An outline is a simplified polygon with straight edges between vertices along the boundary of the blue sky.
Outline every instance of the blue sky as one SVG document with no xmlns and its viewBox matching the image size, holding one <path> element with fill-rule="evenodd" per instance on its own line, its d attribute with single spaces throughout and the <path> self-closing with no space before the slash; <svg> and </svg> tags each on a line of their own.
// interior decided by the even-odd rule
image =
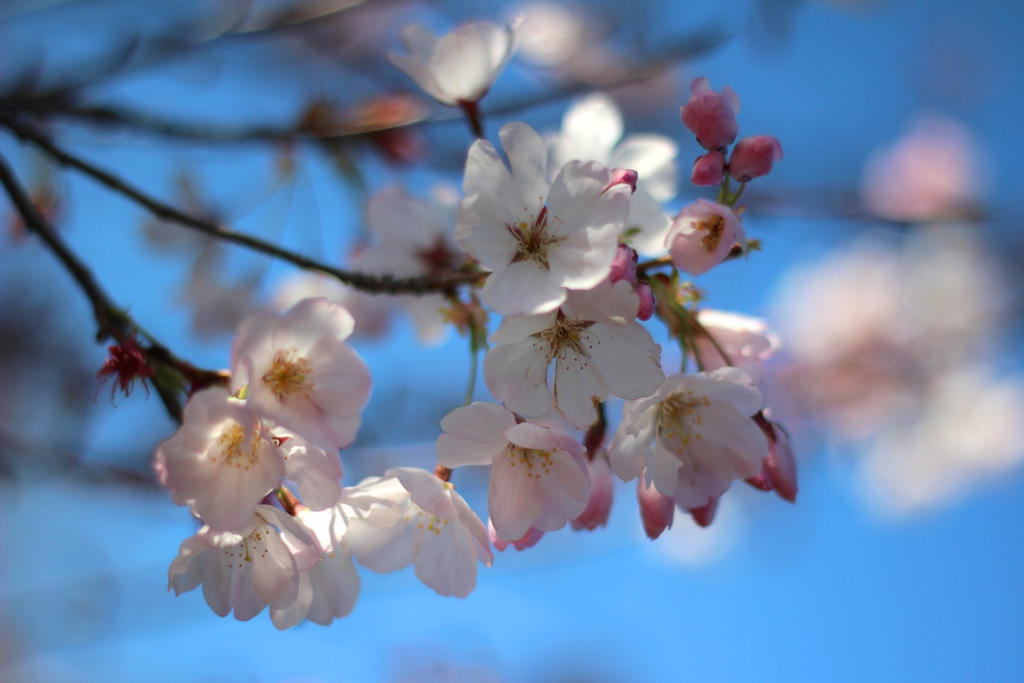
<svg viewBox="0 0 1024 683">
<path fill-rule="evenodd" d="M 619 486 L 610 527 L 593 533 L 551 533 L 532 551 L 500 553 L 468 600 L 443 599 L 418 583 L 410 570 L 382 577 L 363 570 L 363 591 L 353 614 L 328 628 L 307 625 L 281 634 L 263 615 L 247 623 L 215 617 L 197 592 L 175 598 L 166 592 L 166 568 L 193 524 L 162 492 L 63 480 L 58 471 L 0 481 L 5 508 L 0 526 L 0 678 L 7 680 L 235 680 L 280 681 L 469 680 L 555 681 L 686 680 L 1022 680 L 1024 668 L 1019 649 L 1024 639 L 1024 551 L 1018 522 L 1024 515 L 1024 478 L 1013 472 L 944 507 L 909 518 L 881 519 L 855 491 L 850 455 L 819 444 L 801 444 L 801 493 L 795 506 L 737 487 L 723 500 L 721 551 L 700 564 L 680 563 L 657 544 L 693 544 L 692 533 L 650 544 L 641 532 L 630 485 Z M 872 2 L 850 9 L 819 1 L 798 5 L 786 36 L 770 38 L 751 19 L 757 13 L 747 2 L 679 8 L 669 1 L 648 3 L 647 12 L 666 17 L 648 38 L 655 43 L 705 17 L 723 18 L 739 35 L 673 76 L 681 86 L 698 74 L 734 88 L 741 98 L 741 134 L 770 133 L 782 140 L 787 156 L 758 189 L 770 193 L 773 186 L 820 192 L 854 186 L 869 150 L 898 135 L 911 115 L 923 109 L 941 110 L 971 127 L 990 157 L 990 205 L 998 219 L 981 232 L 995 246 L 1011 238 L 1022 211 L 1017 193 L 1023 145 L 1019 26 L 1024 25 L 1024 6 L 1003 2 Z M 359 196 L 343 188 L 323 158 L 305 152 L 295 189 L 274 189 L 270 176 L 273 157 L 255 148 L 175 148 L 174 143 L 131 136 L 109 138 L 76 127 L 62 139 L 77 151 L 169 199 L 173 174 L 185 165 L 197 167 L 205 189 L 223 205 L 236 226 L 311 252 L 341 253 L 353 230 Z M 70 201 L 65 234 L 113 294 L 156 335 L 198 364 L 226 366 L 231 339 L 198 340 L 188 332 L 188 312 L 173 296 L 185 266 L 146 248 L 140 235 L 141 211 L 70 173 L 62 181 Z M 442 348 L 419 349 L 408 325 L 400 325 L 391 339 L 359 346 L 375 375 L 375 392 L 367 412 L 381 449 L 433 441 L 432 421 L 460 403 L 467 369 L 463 340 L 452 337 Z M 871 225 L 750 215 L 747 228 L 766 244 L 748 263 L 710 273 L 702 282 L 717 307 L 762 314 L 787 267 L 815 260 Z M 268 98 L 253 73 L 224 85 L 211 65 L 191 65 L 135 75 L 113 83 L 98 94 L 176 114 L 261 120 L 290 114 L 288 93 Z M 111 408 L 103 400 L 88 428 L 88 457 L 144 462 L 152 445 L 174 429 L 156 401 L 139 393 Z M 41 248 L 3 244 L 0 261 L 12 273 L 15 259 L 31 264 L 34 282 L 52 285 L 98 368 L 104 349 L 92 346 L 87 308 Z M 100 38 L 65 25 L 41 41 L 46 50 L 65 55 Z M 227 266 L 232 274 L 264 269 L 266 288 L 292 269 L 233 251 Z M 7 63 L 17 63 L 31 41 L 26 25 L 0 52 Z M 559 104 L 522 117 L 540 129 L 554 130 L 563 109 Z M 514 64 L 489 97 L 510 96 L 526 79 Z M 0 135 L 0 153 L 28 169 L 32 159 L 8 136 Z M 414 192 L 425 193 L 430 177 L 412 171 L 399 176 Z M 374 189 L 390 181 L 384 166 L 371 162 L 366 175 Z M 696 145 L 677 127 L 682 161 L 697 155 Z M 1020 371 L 1019 337 L 999 364 Z M 464 130 L 454 127 L 444 133 L 454 146 L 469 144 Z M 396 404 L 412 415 L 407 425 L 388 422 Z M 372 463 L 345 461 L 350 472 L 373 470 Z M 486 17 L 463 6 L 464 16 Z"/>
</svg>

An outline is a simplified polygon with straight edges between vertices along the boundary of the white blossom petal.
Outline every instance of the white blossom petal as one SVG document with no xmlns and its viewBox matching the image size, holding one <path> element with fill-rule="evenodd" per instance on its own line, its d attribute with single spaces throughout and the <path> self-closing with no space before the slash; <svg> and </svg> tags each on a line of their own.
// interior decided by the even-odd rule
<svg viewBox="0 0 1024 683">
<path fill-rule="evenodd" d="M 532 315 L 553 311 L 565 300 L 566 292 L 562 285 L 556 281 L 550 270 L 535 261 L 519 261 L 495 270 L 487 279 L 481 292 L 482 297 L 491 307 L 505 315 Z M 611 258 L 607 261 L 610 269 Z"/>
<path fill-rule="evenodd" d="M 530 417 L 538 417 L 549 411 L 551 404 L 551 394 L 546 382 L 547 369 L 549 362 L 544 350 L 532 336 L 515 342 L 496 345 L 487 352 L 484 361 L 484 377 L 489 390 L 511 411 Z"/>
<path fill-rule="evenodd" d="M 441 426 L 444 433 L 437 440 L 438 462 L 447 467 L 457 467 L 465 465 L 489 465 L 507 446 L 505 431 L 516 423 L 514 416 L 502 407 L 492 403 L 476 402 L 469 405 L 453 410 L 442 419 Z"/>
</svg>

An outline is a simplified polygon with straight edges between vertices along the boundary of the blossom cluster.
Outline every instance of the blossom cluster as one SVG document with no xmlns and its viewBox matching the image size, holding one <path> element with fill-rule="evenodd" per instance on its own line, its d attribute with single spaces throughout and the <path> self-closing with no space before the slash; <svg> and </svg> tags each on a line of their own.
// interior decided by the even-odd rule
<svg viewBox="0 0 1024 683">
<path fill-rule="evenodd" d="M 974 228 L 939 224 L 900 240 L 862 237 L 846 248 L 790 273 L 776 301 L 777 319 L 791 344 L 775 378 L 790 405 L 787 412 L 812 421 L 827 431 L 831 444 L 857 452 L 857 489 L 875 509 L 888 516 L 914 513 L 952 501 L 978 483 L 1018 465 L 1024 458 L 1024 380 L 993 364 L 986 347 L 996 338 L 1005 303 L 992 293 L 1006 291 L 999 266 Z"/>
<path fill-rule="evenodd" d="M 608 522 L 616 478 L 637 482 L 638 507 L 645 530 L 653 539 L 670 525 L 676 508 L 710 525 L 720 498 L 737 479 L 792 501 L 796 495 L 796 468 L 785 430 L 768 418 L 762 394 L 763 365 L 779 344 L 760 320 L 698 307 L 703 294 L 680 274 L 698 276 L 749 250 L 737 203 L 747 182 L 768 173 L 782 151 L 774 137 L 737 138 L 738 97 L 728 88 L 717 94 L 703 77 L 694 81 L 680 117 L 704 150 L 691 175 L 696 186 L 720 185 L 716 201 L 700 199 L 673 213 L 665 204 L 675 197 L 677 144 L 662 135 L 624 135 L 623 118 L 611 97 L 597 93 L 575 104 L 564 116 L 562 132 L 546 139 L 524 122 L 507 123 L 498 132 L 501 151 L 481 134 L 468 150 L 456 214 L 390 188 L 370 201 L 367 213 L 371 239 L 351 261 L 364 272 L 401 277 L 465 277 L 466 291 L 401 299 L 428 341 L 449 323 L 469 337 L 472 352 L 486 348 L 482 376 L 495 402 L 468 401 L 441 419 L 435 472 L 399 466 L 352 486 L 343 486 L 339 450 L 353 443 L 370 390 L 370 372 L 345 340 L 373 313 L 375 297 L 344 295 L 354 314 L 331 298 L 303 298 L 282 313 L 256 313 L 243 321 L 232 351 L 229 388 L 206 388 L 190 397 L 179 432 L 158 446 L 154 460 L 161 483 L 202 522 L 202 529 L 184 542 L 170 569 L 170 585 L 179 593 L 201 586 L 213 611 L 247 620 L 268 606 L 274 625 L 285 629 L 304 619 L 324 624 L 351 611 L 360 588 L 354 560 L 373 571 L 388 572 L 413 564 L 418 578 L 442 595 L 467 596 L 475 587 L 478 563 L 491 566 L 494 547 L 525 549 L 564 525 L 591 530 Z M 409 53 L 390 59 L 441 104 L 463 108 L 475 131 L 483 131 L 478 103 L 512 53 L 516 29 L 475 22 L 440 38 L 412 26 L 401 35 Z M 450 482 L 454 468 L 490 467 L 485 525 Z M 683 352 L 683 371 L 666 375 L 661 351 L 645 321 L 659 319 Z M 610 434 L 608 404 L 615 398 L 625 400 L 617 428 Z M 502 317 L 487 337 L 490 314 Z"/>
</svg>

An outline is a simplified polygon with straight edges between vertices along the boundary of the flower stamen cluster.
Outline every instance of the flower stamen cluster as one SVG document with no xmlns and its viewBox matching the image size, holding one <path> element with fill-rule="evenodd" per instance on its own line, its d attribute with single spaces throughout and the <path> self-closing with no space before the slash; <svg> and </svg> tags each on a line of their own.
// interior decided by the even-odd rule
<svg viewBox="0 0 1024 683">
<path fill-rule="evenodd" d="M 285 402 L 297 396 L 308 400 L 312 397 L 313 383 L 311 379 L 312 367 L 308 359 L 298 355 L 297 350 L 293 348 L 285 350 L 276 350 L 270 369 L 261 378 L 278 401 Z"/>
</svg>

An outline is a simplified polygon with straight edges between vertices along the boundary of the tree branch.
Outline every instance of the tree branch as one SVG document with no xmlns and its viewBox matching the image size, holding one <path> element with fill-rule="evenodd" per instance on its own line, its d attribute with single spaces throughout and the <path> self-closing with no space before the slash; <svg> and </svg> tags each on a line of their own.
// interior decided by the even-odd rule
<svg viewBox="0 0 1024 683">
<path fill-rule="evenodd" d="M 428 118 L 415 116 L 374 126 L 354 124 L 328 133 L 320 134 L 294 126 L 257 125 L 245 128 L 183 122 L 136 110 L 105 105 L 87 106 L 75 105 L 61 92 L 58 97 L 21 97 L 6 100 L 9 106 L 42 116 L 51 115 L 64 117 L 103 127 L 119 127 L 176 139 L 222 144 L 247 143 L 281 143 L 299 141 L 333 141 L 356 138 L 379 132 L 415 126 L 457 122 L 463 118 L 459 112 L 436 113 Z M 563 83 L 555 89 L 500 102 L 481 110 L 481 117 L 505 116 L 566 99 L 594 89 L 612 89 L 645 81 L 657 76 L 681 62 L 712 50 L 728 38 L 728 34 L 716 26 L 708 25 L 678 38 L 645 61 L 615 73 L 598 82 L 591 80 L 575 80 Z"/>
<path fill-rule="evenodd" d="M 22 219 L 27 230 L 34 232 L 43 240 L 83 291 L 91 303 L 98 328 L 96 336 L 97 342 L 111 337 L 120 343 L 128 337 L 123 326 L 117 322 L 117 309 L 99 286 L 88 269 L 70 250 L 52 227 L 46 221 L 38 211 L 16 177 L 4 158 L 0 155 L 0 181 Z"/>
<path fill-rule="evenodd" d="M 301 268 L 332 276 L 356 289 L 373 293 L 402 294 L 452 293 L 459 285 L 481 281 L 486 273 L 458 273 L 442 278 L 427 276 L 397 278 L 387 275 L 373 275 L 336 268 L 258 238 L 235 231 L 211 221 L 188 214 L 145 193 L 118 177 L 60 148 L 48 137 L 31 126 L 19 121 L 15 115 L 0 112 L 0 122 L 19 137 L 33 144 L 61 164 L 77 169 L 114 191 L 130 199 L 161 219 L 175 223 L 221 240 L 234 243 L 293 264 Z"/>
<path fill-rule="evenodd" d="M 38 235 L 58 259 L 79 286 L 90 302 L 98 328 L 96 335 L 97 342 L 109 338 L 114 340 L 120 345 L 134 341 L 137 334 L 141 334 L 149 343 L 143 350 L 149 363 L 172 367 L 188 380 L 193 388 L 226 382 L 224 373 L 200 368 L 176 356 L 139 326 L 129 314 L 117 307 L 96 281 L 88 267 L 69 249 L 57 232 L 38 211 L 3 156 L 0 156 L 0 181 L 28 230 Z M 169 414 L 180 422 L 181 408 L 174 390 L 166 383 L 154 381 L 157 390 Z"/>
</svg>

